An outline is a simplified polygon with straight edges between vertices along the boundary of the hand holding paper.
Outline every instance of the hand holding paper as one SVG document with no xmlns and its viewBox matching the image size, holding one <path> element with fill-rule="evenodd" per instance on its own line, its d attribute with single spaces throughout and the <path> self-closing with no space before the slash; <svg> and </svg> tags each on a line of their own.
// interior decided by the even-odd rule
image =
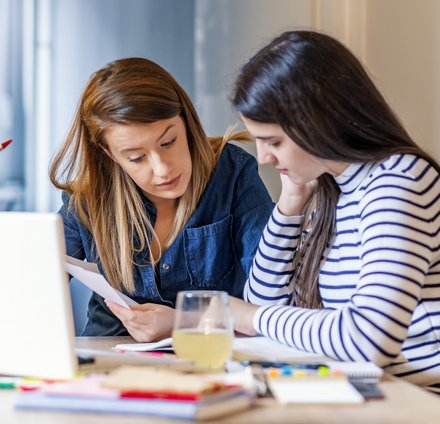
<svg viewBox="0 0 440 424">
<path fill-rule="evenodd" d="M 122 323 L 132 337 L 139 342 L 149 342 L 162 339 L 171 335 L 174 321 L 174 309 L 166 305 L 150 303 L 146 303 L 139 305 L 134 305 L 127 309 L 107 300 L 105 302 L 107 306 L 111 311 Z"/>
<path fill-rule="evenodd" d="M 65 266 L 66 271 L 86 286 L 107 300 L 115 303 L 123 307 L 128 308 L 132 305 L 138 305 L 138 303 L 119 291 L 113 288 L 100 273 L 96 264 L 83 261 L 66 255 Z"/>
</svg>

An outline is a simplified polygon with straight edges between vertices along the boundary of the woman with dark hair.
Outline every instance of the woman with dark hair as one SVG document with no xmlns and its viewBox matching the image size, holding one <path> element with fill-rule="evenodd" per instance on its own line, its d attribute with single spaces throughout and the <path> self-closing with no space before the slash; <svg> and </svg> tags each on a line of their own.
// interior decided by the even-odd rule
<svg viewBox="0 0 440 424">
<path fill-rule="evenodd" d="M 64 191 L 61 212 L 63 218 L 68 255 L 96 263 L 111 285 L 141 304 L 128 309 L 107 302 L 94 292 L 88 306 L 88 319 L 82 335 L 97 336 L 131 334 L 137 341 L 151 341 L 170 336 L 174 319 L 174 305 L 178 290 L 222 289 L 237 297 L 241 295 L 264 226 L 273 208 L 273 204 L 263 183 L 259 177 L 255 158 L 237 146 L 228 144 L 229 140 L 249 140 L 249 133 L 228 133 L 223 137 L 207 137 L 189 97 L 170 74 L 154 62 L 141 58 L 129 58 L 114 61 L 93 74 L 82 95 L 71 130 L 51 164 L 50 177 L 53 184 Z"/>
<path fill-rule="evenodd" d="M 242 69 L 236 82 L 233 104 L 256 141 L 259 163 L 270 163 L 280 171 L 282 186 L 280 198 L 262 236 L 244 293 L 245 300 L 255 305 L 231 299 L 237 330 L 250 334 L 259 333 L 305 351 L 314 352 L 345 361 L 372 361 L 396 375 L 440 393 L 440 201 L 439 164 L 414 143 L 354 55 L 338 41 L 326 35 L 307 31 L 284 32 L 258 52 Z"/>
</svg>

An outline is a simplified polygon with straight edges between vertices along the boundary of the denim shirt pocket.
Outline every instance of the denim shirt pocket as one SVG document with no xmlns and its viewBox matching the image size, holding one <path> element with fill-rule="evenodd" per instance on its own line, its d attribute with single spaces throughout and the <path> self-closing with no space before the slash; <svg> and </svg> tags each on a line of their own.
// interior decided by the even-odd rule
<svg viewBox="0 0 440 424">
<path fill-rule="evenodd" d="M 227 278 L 233 270 L 236 262 L 233 242 L 232 237 L 232 225 L 233 217 L 230 215 L 220 221 L 204 226 L 196 228 L 188 228 L 184 229 L 184 250 L 186 266 L 190 277 L 192 286 L 196 286 L 214 289 L 222 289 L 222 284 Z"/>
</svg>

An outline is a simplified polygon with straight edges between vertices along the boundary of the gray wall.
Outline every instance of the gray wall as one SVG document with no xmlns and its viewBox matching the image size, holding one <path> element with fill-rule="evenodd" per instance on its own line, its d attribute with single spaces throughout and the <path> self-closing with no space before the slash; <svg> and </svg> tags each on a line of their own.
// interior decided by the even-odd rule
<svg viewBox="0 0 440 424">
<path fill-rule="evenodd" d="M 109 62 L 118 58 L 134 56 L 146 57 L 157 62 L 173 74 L 191 97 L 194 93 L 193 63 L 194 4 L 193 0 L 52 0 L 53 6 L 51 19 L 52 77 L 51 118 L 52 150 L 62 141 L 68 130 L 81 92 L 91 74 Z M 85 322 L 87 302 L 91 292 L 77 281 L 72 280 L 71 285 L 72 300 L 75 316 L 75 331 L 79 334 Z M 56 211 L 60 203 L 60 195 L 48 185 L 48 190 L 52 191 L 49 208 Z"/>
<path fill-rule="evenodd" d="M 242 127 L 239 118 L 231 108 L 229 98 L 232 91 L 234 80 L 240 68 L 250 56 L 271 39 L 282 31 L 297 28 L 311 28 L 313 22 L 314 10 L 309 0 L 196 0 L 195 41 L 195 100 L 198 111 L 208 133 L 213 134 L 223 134 L 226 129 L 236 123 L 238 128 Z M 274 200 L 279 198 L 280 186 L 279 175 L 271 165 L 260 166 L 259 171 Z M 246 150 L 255 155 L 255 145 L 245 145 Z"/>
<path fill-rule="evenodd" d="M 54 6 L 52 19 L 53 61 L 53 91 L 52 95 L 53 137 L 54 148 L 66 134 L 83 87 L 92 73 L 109 62 L 118 58 L 134 56 L 146 57 L 157 62 L 173 74 L 192 97 L 194 89 L 193 76 L 193 48 L 194 2 L 190 0 L 64 0 L 53 0 Z M 52 201 L 52 209 L 57 207 L 57 196 Z"/>
<path fill-rule="evenodd" d="M 23 102 L 21 100 L 23 96 L 22 76 L 23 72 L 23 62 L 21 53 L 22 37 L 22 27 L 21 20 L 22 0 L 0 0 L 0 143 L 13 137 L 14 141 L 8 149 L 1 152 L 0 157 L 0 210 L 21 210 L 24 206 L 24 181 L 25 177 L 24 164 L 24 142 L 25 134 Z"/>
</svg>

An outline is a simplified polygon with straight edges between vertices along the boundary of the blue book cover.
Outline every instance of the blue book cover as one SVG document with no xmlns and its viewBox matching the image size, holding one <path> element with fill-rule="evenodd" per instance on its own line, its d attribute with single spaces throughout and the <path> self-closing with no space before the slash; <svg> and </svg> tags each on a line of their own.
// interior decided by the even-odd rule
<svg viewBox="0 0 440 424">
<path fill-rule="evenodd" d="M 205 419 L 211 419 L 247 409 L 251 404 L 251 397 L 245 392 L 235 392 L 232 396 L 223 398 L 218 401 L 180 401 L 157 399 L 102 398 L 82 396 L 52 396 L 38 390 L 37 392 L 24 392 L 17 395 L 14 404 L 16 409 L 49 410 L 71 412 L 142 415 L 153 415 L 166 417 L 192 420 Z"/>
</svg>

